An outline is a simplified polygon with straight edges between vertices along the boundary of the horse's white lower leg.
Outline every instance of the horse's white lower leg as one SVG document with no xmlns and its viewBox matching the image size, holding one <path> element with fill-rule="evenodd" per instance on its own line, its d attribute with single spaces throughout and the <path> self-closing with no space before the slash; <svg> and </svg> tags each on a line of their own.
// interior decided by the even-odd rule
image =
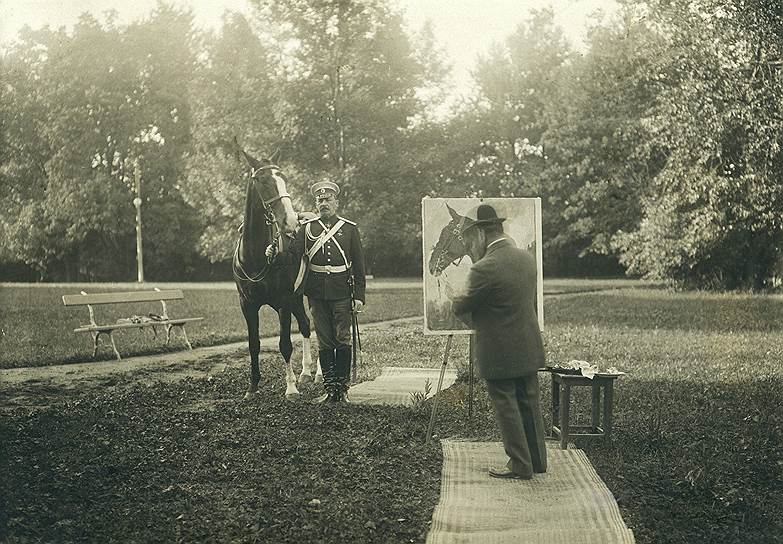
<svg viewBox="0 0 783 544">
<path fill-rule="evenodd" d="M 314 362 L 311 359 L 311 367 L 313 367 L 315 374 L 314 382 L 317 384 L 323 383 L 323 376 L 319 358 L 317 356 Z"/>
<path fill-rule="evenodd" d="M 290 361 L 285 365 L 286 379 L 286 392 L 285 394 L 286 398 L 290 398 L 295 397 L 300 395 L 296 385 L 296 376 L 294 372 L 292 363 Z"/>
<path fill-rule="evenodd" d="M 299 379 L 299 384 L 307 383 L 312 381 L 313 371 L 313 364 L 310 346 L 310 338 L 306 338 L 302 337 L 302 370 Z"/>
</svg>

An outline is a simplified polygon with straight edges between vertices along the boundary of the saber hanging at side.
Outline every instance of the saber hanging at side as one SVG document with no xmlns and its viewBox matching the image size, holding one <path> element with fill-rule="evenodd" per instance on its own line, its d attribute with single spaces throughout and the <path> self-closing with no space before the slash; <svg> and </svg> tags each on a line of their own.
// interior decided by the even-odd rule
<svg viewBox="0 0 783 544">
<path fill-rule="evenodd" d="M 357 377 L 357 367 L 360 359 L 361 349 L 361 341 L 358 320 L 358 313 L 356 309 L 356 303 L 354 295 L 354 277 L 351 275 L 349 282 L 351 294 L 351 313 L 352 347 L 352 380 L 355 384 Z"/>
</svg>

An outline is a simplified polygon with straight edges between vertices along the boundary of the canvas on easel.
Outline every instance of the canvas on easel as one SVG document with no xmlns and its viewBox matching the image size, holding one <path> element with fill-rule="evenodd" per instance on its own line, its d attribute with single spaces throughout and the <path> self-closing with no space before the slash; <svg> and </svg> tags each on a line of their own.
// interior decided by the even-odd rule
<svg viewBox="0 0 783 544">
<path fill-rule="evenodd" d="M 537 262 L 537 306 L 539 325 L 543 331 L 543 280 L 541 222 L 541 198 L 424 198 L 422 202 L 423 281 L 424 301 L 424 334 L 472 334 L 472 330 L 453 313 L 451 298 L 466 291 L 468 273 L 473 262 L 470 252 L 471 236 L 475 236 L 475 229 L 467 229 L 476 219 L 476 210 L 480 204 L 489 204 L 495 209 L 499 217 L 506 217 L 503 225 L 506 236 L 518 247 L 529 251 Z"/>
</svg>

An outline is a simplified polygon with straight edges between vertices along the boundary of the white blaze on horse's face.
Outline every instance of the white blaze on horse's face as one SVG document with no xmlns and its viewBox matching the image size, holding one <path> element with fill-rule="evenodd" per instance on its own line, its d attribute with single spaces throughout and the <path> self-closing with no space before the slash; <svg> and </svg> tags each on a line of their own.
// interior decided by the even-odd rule
<svg viewBox="0 0 783 544">
<path fill-rule="evenodd" d="M 279 226 L 285 233 L 293 233 L 296 229 L 298 224 L 296 212 L 293 210 L 292 203 L 290 198 L 279 198 L 278 203 L 283 207 L 284 213 L 284 221 L 277 220 L 280 222 Z M 288 195 L 285 180 L 282 174 L 278 170 L 274 170 L 270 173 L 275 181 L 278 195 Z"/>
</svg>

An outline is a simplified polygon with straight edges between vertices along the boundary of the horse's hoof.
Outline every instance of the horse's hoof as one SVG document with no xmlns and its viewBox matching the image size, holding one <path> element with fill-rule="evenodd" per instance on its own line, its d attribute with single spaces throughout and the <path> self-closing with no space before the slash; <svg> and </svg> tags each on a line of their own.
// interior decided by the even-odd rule
<svg viewBox="0 0 783 544">
<path fill-rule="evenodd" d="M 291 401 L 299 399 L 301 397 L 301 393 L 297 392 L 292 392 L 294 393 L 286 393 L 285 397 L 287 401 L 288 400 L 292 400 Z"/>
<path fill-rule="evenodd" d="M 257 396 L 258 394 L 258 390 L 256 389 L 252 389 L 254 390 L 248 390 L 243 397 L 243 400 L 248 400 L 253 398 Z"/>
<path fill-rule="evenodd" d="M 315 384 L 322 384 L 324 380 L 323 379 L 323 375 L 321 374 L 317 374 L 314 381 Z"/>
<path fill-rule="evenodd" d="M 298 383 L 300 385 L 304 385 L 312 382 L 313 380 L 312 376 L 309 374 L 304 374 L 299 376 Z"/>
</svg>

